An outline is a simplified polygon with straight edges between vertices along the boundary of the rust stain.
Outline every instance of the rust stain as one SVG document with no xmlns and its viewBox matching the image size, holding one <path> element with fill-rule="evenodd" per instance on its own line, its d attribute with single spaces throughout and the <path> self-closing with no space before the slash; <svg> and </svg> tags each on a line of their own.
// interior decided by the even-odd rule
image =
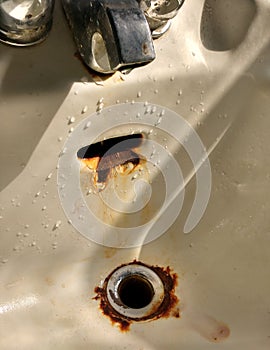
<svg viewBox="0 0 270 350">
<path fill-rule="evenodd" d="M 191 323 L 193 329 L 198 332 L 201 336 L 210 342 L 216 343 L 220 343 L 226 340 L 230 335 L 230 328 L 223 322 L 217 320 L 213 317 L 205 314 L 197 313 L 193 313 L 191 314 L 192 318 Z"/>
<path fill-rule="evenodd" d="M 126 332 L 130 329 L 130 325 L 134 322 L 143 321 L 150 321 L 162 318 L 167 318 L 171 317 L 180 318 L 180 311 L 178 306 L 179 300 L 175 293 L 175 289 L 177 285 L 177 281 L 178 277 L 176 273 L 174 273 L 168 265 L 166 268 L 158 266 L 151 266 L 136 260 L 128 264 L 123 264 L 119 266 L 110 273 L 105 280 L 102 287 L 96 287 L 94 290 L 97 295 L 91 299 L 100 300 L 100 308 L 103 314 L 109 317 L 112 323 L 113 324 L 117 324 L 122 332 Z M 118 269 L 124 266 L 131 265 L 134 264 L 141 265 L 151 269 L 159 276 L 163 283 L 164 287 L 164 298 L 162 303 L 157 309 L 153 306 L 152 312 L 147 316 L 143 317 L 139 319 L 133 319 L 122 315 L 117 312 L 109 303 L 107 298 L 106 289 L 108 281 L 113 273 Z"/>
<path fill-rule="evenodd" d="M 47 276 L 45 279 L 46 284 L 49 286 L 53 286 L 55 283 L 53 279 L 51 277 Z"/>
<path fill-rule="evenodd" d="M 230 330 L 228 326 L 224 324 L 220 324 L 216 329 L 211 335 L 209 338 L 210 341 L 217 343 L 219 343 L 223 341 L 228 338 L 230 334 Z"/>
<path fill-rule="evenodd" d="M 118 249 L 114 248 L 105 248 L 104 253 L 105 258 L 110 258 L 114 256 L 117 252 Z"/>
<path fill-rule="evenodd" d="M 85 166 L 94 173 L 93 183 L 96 187 L 100 184 L 106 184 L 109 178 L 114 175 L 115 168 L 118 174 L 127 175 L 136 169 L 139 164 L 145 163 L 145 159 L 138 152 L 138 147 L 142 144 L 143 138 L 143 134 L 137 134 L 115 137 L 86 146 L 82 148 L 77 152 L 77 156 L 82 165 Z"/>
</svg>

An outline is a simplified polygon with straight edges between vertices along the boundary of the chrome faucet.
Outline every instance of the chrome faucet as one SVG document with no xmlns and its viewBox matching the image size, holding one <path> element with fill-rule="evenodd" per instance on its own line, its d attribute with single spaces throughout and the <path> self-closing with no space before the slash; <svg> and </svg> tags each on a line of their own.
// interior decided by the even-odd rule
<svg viewBox="0 0 270 350">
<path fill-rule="evenodd" d="M 138 1 L 130 0 L 62 0 L 63 6 L 74 36 L 75 41 L 79 52 L 85 63 L 91 68 L 99 72 L 108 73 L 115 71 L 121 67 L 132 66 L 149 62 L 155 58 L 155 53 L 151 35 L 151 31 Z"/>
<path fill-rule="evenodd" d="M 151 62 L 156 57 L 152 38 L 157 38 L 166 32 L 170 26 L 171 19 L 176 15 L 185 0 L 62 0 L 63 7 L 70 25 L 79 53 L 87 66 L 96 71 L 103 73 L 111 73 L 122 68 L 129 68 Z M 52 24 L 52 15 L 55 0 L 0 0 L 0 41 L 19 46 L 27 46 L 40 42 L 47 36 Z"/>
<path fill-rule="evenodd" d="M 54 0 L 0 0 L 0 41 L 17 46 L 29 46 L 41 42 L 47 37 L 52 25 L 52 16 L 54 5 Z"/>
<path fill-rule="evenodd" d="M 176 15 L 184 0 L 73 0 L 62 0 L 63 6 L 72 31 L 76 45 L 81 56 L 86 65 L 98 72 L 105 73 L 110 73 L 115 71 L 122 67 L 131 67 L 148 63 L 152 61 L 155 57 L 155 52 L 152 38 L 158 37 L 168 30 L 170 24 L 169 20 Z"/>
</svg>

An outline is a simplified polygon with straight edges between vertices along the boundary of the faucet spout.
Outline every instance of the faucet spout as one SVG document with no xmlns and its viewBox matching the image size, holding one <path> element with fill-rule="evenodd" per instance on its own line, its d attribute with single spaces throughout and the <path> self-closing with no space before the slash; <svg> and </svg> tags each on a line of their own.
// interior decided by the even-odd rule
<svg viewBox="0 0 270 350">
<path fill-rule="evenodd" d="M 115 71 L 122 67 L 130 67 L 148 63 L 155 58 L 155 53 L 150 28 L 140 4 L 138 0 L 62 0 L 63 6 L 68 20 L 74 35 L 74 39 L 81 57 L 88 66 L 96 71 L 103 73 L 110 73 Z"/>
</svg>

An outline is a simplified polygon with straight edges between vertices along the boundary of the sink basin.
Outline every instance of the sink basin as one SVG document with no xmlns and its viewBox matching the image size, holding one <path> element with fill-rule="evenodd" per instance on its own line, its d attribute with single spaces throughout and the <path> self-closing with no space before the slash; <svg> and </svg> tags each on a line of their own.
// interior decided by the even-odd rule
<svg viewBox="0 0 270 350">
<path fill-rule="evenodd" d="M 223 19 L 213 1 L 190 0 L 185 2 L 169 31 L 155 42 L 157 57 L 151 64 L 133 70 L 128 74 L 119 73 L 109 76 L 99 76 L 89 72 L 76 57 L 74 45 L 59 4 L 56 7 L 53 31 L 43 44 L 27 49 L 0 46 L 1 97 L 0 112 L 2 116 L 1 141 L 1 184 L 0 207 L 1 235 L 0 258 L 0 349 L 141 349 L 154 350 L 183 348 L 193 350 L 215 348 L 233 350 L 238 348 L 267 350 L 270 345 L 270 286 L 269 277 L 270 259 L 268 249 L 270 234 L 268 215 L 270 208 L 269 120 L 270 104 L 270 4 L 265 0 L 236 2 L 246 15 L 239 22 L 239 32 L 228 30 L 232 1 L 224 1 Z M 106 203 L 95 202 L 102 191 L 87 197 L 83 189 L 77 151 L 87 144 L 132 133 L 142 133 L 146 139 L 162 145 L 181 170 L 177 177 L 172 176 L 176 196 L 159 216 L 151 215 L 152 206 L 142 208 L 141 225 L 150 217 L 164 226 L 164 233 L 150 235 L 129 245 L 123 238 L 107 241 L 107 235 L 115 232 L 109 227 L 102 238 L 100 228 L 90 222 L 84 204 L 89 198 L 88 207 L 108 207 Z M 115 268 L 135 259 L 149 265 L 168 266 L 177 276 L 176 292 L 180 317 L 161 318 L 150 322 L 133 322 L 129 331 L 123 332 L 101 312 L 95 290 Z M 152 187 L 152 194 L 158 203 L 164 194 L 164 178 L 149 166 L 148 186 Z M 81 198 L 76 198 L 71 191 L 71 203 L 76 211 L 72 219 L 65 200 L 70 194 L 72 169 L 77 169 L 76 190 L 81 186 Z M 198 198 L 198 185 L 203 197 L 193 225 L 185 226 Z M 127 228 L 126 213 L 122 211 L 111 224 Z M 176 215 L 162 220 L 182 197 L 183 203 Z M 187 147 L 193 134 L 201 143 L 199 148 Z M 118 182 L 121 191 L 123 182 L 132 180 L 128 177 Z M 220 31 L 208 34 L 217 24 Z M 166 158 L 161 158 L 161 165 L 166 169 Z M 207 176 L 200 182 L 202 168 Z M 99 218 L 106 223 L 104 210 Z M 177 187 L 178 176 L 183 186 Z M 88 223 L 78 227 L 80 221 Z"/>
</svg>

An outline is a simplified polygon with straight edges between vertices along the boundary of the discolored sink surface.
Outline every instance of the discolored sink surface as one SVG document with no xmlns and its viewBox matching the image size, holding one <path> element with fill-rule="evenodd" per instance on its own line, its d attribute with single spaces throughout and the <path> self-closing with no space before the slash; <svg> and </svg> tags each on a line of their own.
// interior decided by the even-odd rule
<svg viewBox="0 0 270 350">
<path fill-rule="evenodd" d="M 207 44 L 202 37 L 201 27 L 206 15 L 205 7 L 217 2 L 191 0 L 184 3 L 169 32 L 155 42 L 157 57 L 153 63 L 134 70 L 126 75 L 118 73 L 105 79 L 90 74 L 74 56 L 74 48 L 68 28 L 63 20 L 59 5 L 56 10 L 53 30 L 48 40 L 41 45 L 24 50 L 0 46 L 1 96 L 0 111 L 2 118 L 1 139 L 1 169 L 0 220 L 1 224 L 0 267 L 0 349 L 37 349 L 137 349 L 158 350 L 183 348 L 193 350 L 214 348 L 230 350 L 237 348 L 267 350 L 270 344 L 269 324 L 270 320 L 269 245 L 270 147 L 269 139 L 270 83 L 270 9 L 268 1 L 239 1 L 239 9 L 234 1 L 235 10 L 247 13 L 239 33 L 228 32 L 222 17 L 217 20 L 221 32 L 209 37 Z M 76 154 L 83 146 L 100 141 L 103 136 L 110 138 L 133 133 L 142 133 L 147 140 L 164 146 L 181 169 L 185 191 L 181 211 L 163 234 L 147 243 L 147 232 L 137 246 L 126 248 L 124 239 L 121 246 L 107 246 L 106 234 L 102 245 L 88 239 L 84 232 L 79 232 L 65 214 L 61 194 L 69 195 L 69 187 L 61 187 L 70 175 L 62 173 L 61 160 L 71 154 L 70 169 L 80 168 Z M 169 267 L 178 277 L 175 294 L 178 301 L 179 317 L 162 318 L 146 322 L 133 322 L 129 330 L 123 333 L 100 310 L 95 291 L 116 267 L 130 263 L 135 259 L 149 266 Z M 196 168 L 184 147 L 192 135 L 186 130 L 195 130 L 203 144 L 211 166 L 211 191 L 207 207 L 200 221 L 189 233 L 183 231 L 195 199 L 203 154 L 197 153 Z M 131 222 L 122 219 L 130 213 L 119 213 L 116 221 L 109 221 L 107 202 L 101 201 L 103 191 L 88 194 L 82 190 L 81 198 L 73 198 L 74 214 L 79 223 L 89 219 L 83 201 L 89 201 L 101 219 L 125 228 Z M 147 168 L 144 174 L 144 183 L 151 187 L 155 204 L 165 197 L 164 179 L 157 170 L 167 161 L 140 165 Z M 120 194 L 123 185 L 134 198 L 136 178 L 131 170 L 126 177 L 113 171 L 107 181 L 115 180 Z M 143 223 L 157 214 L 150 205 L 137 214 L 138 222 Z M 138 112 L 129 114 L 126 124 L 117 124 L 124 115 L 118 115 L 119 108 Z M 179 132 L 183 145 L 166 131 L 169 127 Z M 85 229 L 101 237 L 102 233 L 91 222 Z M 88 144 L 81 138 L 75 143 L 80 130 L 90 137 Z M 168 206 L 157 220 L 162 225 Z M 221 13 L 215 8 L 209 21 Z M 225 34 L 228 38 L 221 42 L 218 36 Z M 113 226 L 105 233 L 114 235 Z M 101 133 L 97 132 L 99 125 L 105 125 Z M 152 127 L 145 124 L 155 118 Z M 173 182 L 178 180 L 178 176 L 170 176 Z M 75 182 L 81 186 L 79 174 Z M 143 148 L 135 151 L 142 156 Z"/>
</svg>

